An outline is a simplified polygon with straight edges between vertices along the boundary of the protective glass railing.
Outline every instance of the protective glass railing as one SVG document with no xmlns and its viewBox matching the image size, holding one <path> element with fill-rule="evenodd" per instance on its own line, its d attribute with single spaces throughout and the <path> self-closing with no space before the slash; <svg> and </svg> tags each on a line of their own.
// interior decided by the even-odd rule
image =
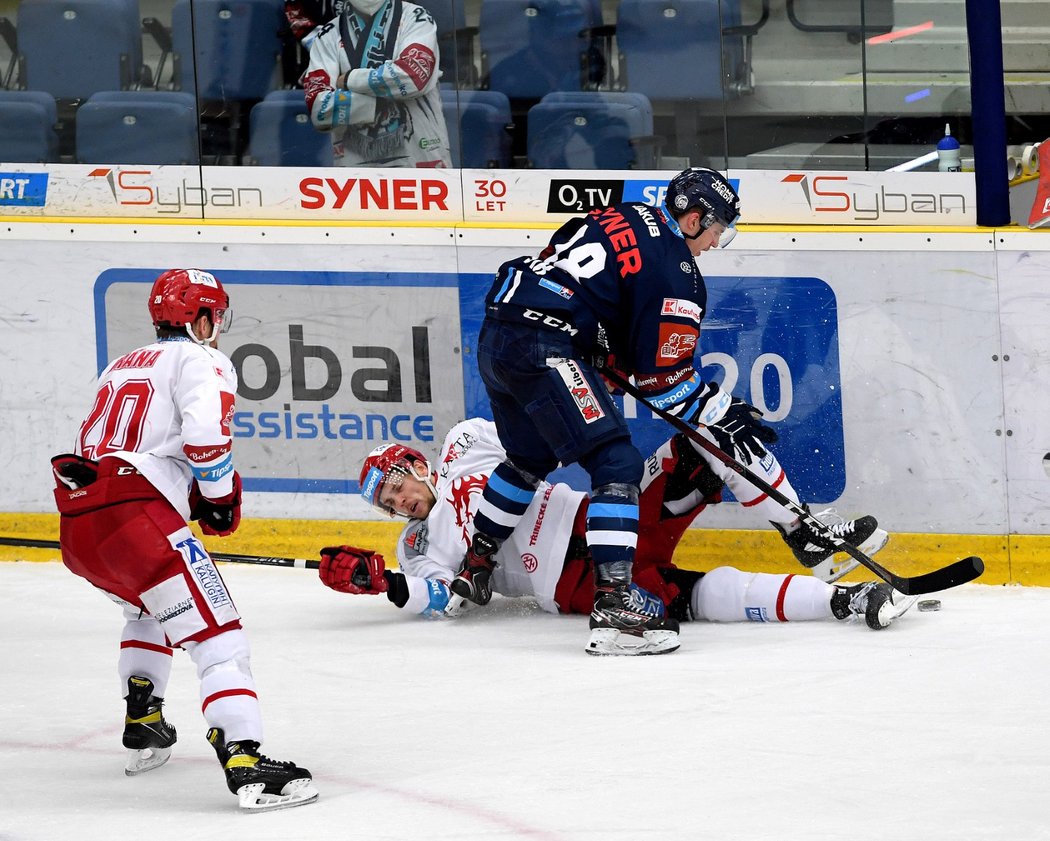
<svg viewBox="0 0 1050 841">
<path fill-rule="evenodd" d="M 2 161 L 297 166 L 432 166 L 579 169 L 674 169 L 688 164 L 720 167 L 882 170 L 911 161 L 934 149 L 948 123 L 970 157 L 970 97 L 964 0 L 419 0 L 355 0 L 344 15 L 339 0 L 0 0 L 0 157 Z M 1002 0 L 1003 38 L 1011 143 L 1025 143 L 1046 135 L 1050 99 L 1050 51 L 1046 50 L 1050 0 Z"/>
</svg>

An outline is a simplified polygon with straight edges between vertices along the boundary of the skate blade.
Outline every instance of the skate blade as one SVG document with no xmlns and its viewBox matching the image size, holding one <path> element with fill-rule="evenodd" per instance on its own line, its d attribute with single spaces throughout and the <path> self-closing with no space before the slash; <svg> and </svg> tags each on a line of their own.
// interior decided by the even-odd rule
<svg viewBox="0 0 1050 841">
<path fill-rule="evenodd" d="M 585 652 L 597 656 L 635 656 L 671 653 L 680 647 L 679 635 L 673 631 L 662 630 L 646 631 L 639 637 L 623 633 L 611 628 L 601 628 L 592 630 Z"/>
<path fill-rule="evenodd" d="M 288 782 L 283 788 L 281 794 L 265 793 L 265 783 L 248 784 L 238 789 L 237 793 L 240 808 L 254 812 L 269 811 L 305 805 L 318 799 L 319 793 L 309 777 Z"/>
<path fill-rule="evenodd" d="M 141 750 L 129 750 L 125 770 L 126 776 L 135 776 L 162 766 L 169 760 L 172 748 L 168 748 L 149 748 Z"/>
<path fill-rule="evenodd" d="M 467 599 L 450 591 L 448 602 L 444 608 L 443 612 L 446 617 L 454 618 L 463 614 L 469 607 L 469 603 Z"/>
<path fill-rule="evenodd" d="M 899 600 L 892 599 L 888 600 L 879 610 L 878 615 L 878 620 L 883 629 L 889 625 L 905 613 L 919 600 L 919 596 L 905 596 L 896 592 L 894 596 L 900 596 Z"/>
<path fill-rule="evenodd" d="M 859 562 L 848 555 L 843 555 L 839 557 L 832 555 L 810 569 L 812 574 L 829 584 L 837 581 L 860 566 Z M 887 531 L 878 527 L 858 548 L 865 554 L 871 557 L 884 548 L 890 538 Z"/>
</svg>

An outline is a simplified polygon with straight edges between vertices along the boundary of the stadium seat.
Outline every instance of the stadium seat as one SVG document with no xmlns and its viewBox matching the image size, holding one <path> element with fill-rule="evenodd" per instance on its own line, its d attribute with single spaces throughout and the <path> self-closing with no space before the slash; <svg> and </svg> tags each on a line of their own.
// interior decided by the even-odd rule
<svg viewBox="0 0 1050 841">
<path fill-rule="evenodd" d="M 200 160 L 196 102 L 191 95 L 176 92 L 130 91 L 126 92 L 101 92 L 94 95 L 79 108 L 76 123 L 76 159 L 78 163 L 161 165 L 198 164 Z"/>
<path fill-rule="evenodd" d="M 0 90 L 0 163 L 45 163 L 58 161 L 58 138 L 54 128 L 57 118 L 56 100 L 49 93 L 34 91 L 12 91 Z"/>
<path fill-rule="evenodd" d="M 617 14 L 616 33 L 620 54 L 620 65 L 627 90 L 645 94 L 652 100 L 721 100 L 723 96 L 723 47 L 727 50 L 726 66 L 731 68 L 739 65 L 742 42 L 739 36 L 720 38 L 721 27 L 739 23 L 739 6 L 734 2 L 724 3 L 720 12 L 720 0 L 621 0 Z"/>
<path fill-rule="evenodd" d="M 141 31 L 138 0 L 22 0 L 18 10 L 17 39 L 20 83 L 23 88 L 46 91 L 58 99 L 83 100 L 97 91 L 127 89 L 137 86 L 143 78 Z"/>
<path fill-rule="evenodd" d="M 333 155 L 330 135 L 319 131 L 312 125 L 305 102 L 303 89 L 274 91 L 268 94 L 263 101 L 254 106 L 250 114 L 250 137 L 247 163 L 266 166 L 333 166 Z"/>
<path fill-rule="evenodd" d="M 596 5 L 590 0 L 481 0 L 479 38 L 482 55 L 482 86 L 502 92 L 512 99 L 538 99 L 549 92 L 559 90 L 582 90 L 593 81 L 592 71 L 597 65 L 591 30 L 602 23 L 595 15 Z"/>
<path fill-rule="evenodd" d="M 653 135 L 653 114 L 651 105 L 644 96 L 637 94 L 601 92 L 551 92 L 528 111 L 528 158 L 531 166 L 546 169 L 614 169 L 651 168 L 655 166 L 655 139 Z"/>
<path fill-rule="evenodd" d="M 444 117 L 449 135 L 452 166 L 467 168 L 508 168 L 512 166 L 512 139 L 510 131 L 512 120 L 510 103 L 506 95 L 498 91 L 455 90 L 442 85 L 441 93 Z"/>
<path fill-rule="evenodd" d="M 281 44 L 278 33 L 283 24 L 282 5 L 274 0 L 177 0 L 172 10 L 172 41 L 177 67 L 177 83 L 182 90 L 195 93 L 202 100 L 242 101 L 263 99 L 273 86 Z"/>
</svg>

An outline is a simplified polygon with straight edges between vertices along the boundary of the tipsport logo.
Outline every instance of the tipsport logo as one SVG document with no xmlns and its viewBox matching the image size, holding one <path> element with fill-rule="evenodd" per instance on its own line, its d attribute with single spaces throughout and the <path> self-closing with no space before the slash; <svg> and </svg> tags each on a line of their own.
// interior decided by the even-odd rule
<svg viewBox="0 0 1050 841">
<path fill-rule="evenodd" d="M 43 207 L 46 201 L 49 173 L 8 173 L 0 172 L 0 206 L 15 207 Z"/>
<path fill-rule="evenodd" d="M 968 211 L 966 197 L 959 193 L 937 193 L 887 190 L 885 184 L 877 187 L 860 184 L 847 175 L 812 175 L 804 173 L 790 173 L 780 180 L 782 184 L 796 184 L 811 212 L 840 214 L 844 222 L 894 222 L 893 215 L 920 214 L 951 216 L 955 222 Z"/>
</svg>

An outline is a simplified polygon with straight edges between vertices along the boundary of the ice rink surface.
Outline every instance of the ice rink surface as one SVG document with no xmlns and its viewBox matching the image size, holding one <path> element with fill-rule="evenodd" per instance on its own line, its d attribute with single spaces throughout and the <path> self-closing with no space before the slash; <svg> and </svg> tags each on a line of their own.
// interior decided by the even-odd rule
<svg viewBox="0 0 1050 841">
<path fill-rule="evenodd" d="M 1050 838 L 1046 790 L 1050 767 L 1050 647 L 1047 643 L 1050 589 L 970 585 L 942 594 L 942 612 L 908 614 L 882 633 L 854 623 L 684 625 L 680 652 L 657 658 L 591 658 L 584 654 L 587 618 L 548 616 L 529 603 L 500 600 L 484 611 L 450 623 L 405 617 L 382 597 L 351 597 L 326 590 L 311 571 L 226 565 L 222 569 L 246 623 L 267 731 L 264 753 L 309 767 L 322 794 L 314 805 L 254 816 L 239 811 L 204 734 L 195 674 L 188 656 L 177 651 L 165 712 L 181 735 L 168 765 L 135 779 L 123 776 L 122 704 L 115 668 L 121 621 L 119 609 L 56 563 L 0 563 L 0 769 L 0 841 L 34 841 L 343 839 L 531 839 L 535 841 L 640 841 L 645 839 L 910 840 L 997 841 Z"/>
</svg>

